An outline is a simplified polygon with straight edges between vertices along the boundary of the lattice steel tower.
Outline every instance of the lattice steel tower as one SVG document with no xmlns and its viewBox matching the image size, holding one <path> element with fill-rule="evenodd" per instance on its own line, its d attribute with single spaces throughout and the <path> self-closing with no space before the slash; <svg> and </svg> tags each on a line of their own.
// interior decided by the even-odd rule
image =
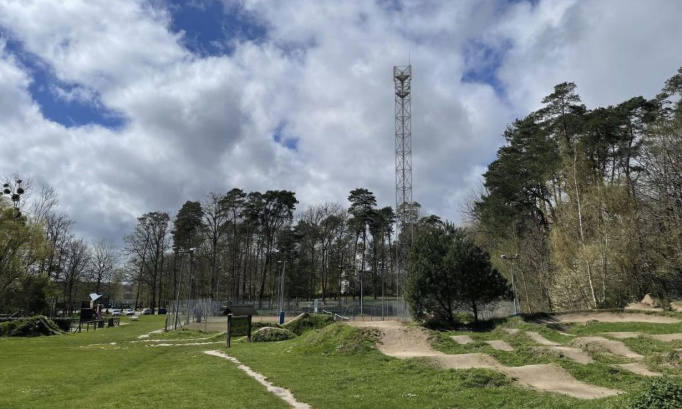
<svg viewBox="0 0 682 409">
<path fill-rule="evenodd" d="M 396 205 L 397 227 L 396 232 L 398 240 L 396 240 L 397 263 L 399 278 L 406 270 L 407 255 L 412 242 L 413 226 L 417 216 L 412 196 L 412 143 L 411 120 L 411 88 L 412 72 L 411 65 L 406 66 L 394 66 L 393 75 L 395 90 L 395 160 L 396 182 Z"/>
</svg>

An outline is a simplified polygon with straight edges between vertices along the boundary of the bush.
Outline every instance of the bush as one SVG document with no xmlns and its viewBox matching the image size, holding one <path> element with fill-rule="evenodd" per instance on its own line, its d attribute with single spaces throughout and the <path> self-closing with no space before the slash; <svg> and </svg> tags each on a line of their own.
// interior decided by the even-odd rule
<svg viewBox="0 0 682 409">
<path fill-rule="evenodd" d="M 284 328 L 270 327 L 263 327 L 256 331 L 252 336 L 252 342 L 270 342 L 283 341 L 291 339 L 296 338 L 296 334 L 289 330 Z"/>
<path fill-rule="evenodd" d="M 662 377 L 649 382 L 645 390 L 637 396 L 629 405 L 627 409 L 673 409 L 682 407 L 682 385 L 667 377 Z"/>
<path fill-rule="evenodd" d="M 0 337 L 30 337 L 55 335 L 62 334 L 62 332 L 54 322 L 45 316 L 34 316 L 15 319 L 0 324 Z"/>
</svg>

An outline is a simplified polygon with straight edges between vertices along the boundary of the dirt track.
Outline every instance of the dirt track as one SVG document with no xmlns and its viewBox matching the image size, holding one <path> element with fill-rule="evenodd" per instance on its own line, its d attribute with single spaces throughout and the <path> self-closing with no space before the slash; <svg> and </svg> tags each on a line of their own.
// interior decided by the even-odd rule
<svg viewBox="0 0 682 409">
<path fill-rule="evenodd" d="M 611 322 L 633 322 L 656 323 L 678 323 L 681 321 L 675 318 L 651 314 L 635 313 L 624 313 L 602 312 L 595 313 L 578 313 L 558 314 L 553 317 L 560 322 L 567 323 L 585 323 L 590 321 Z"/>
<path fill-rule="evenodd" d="M 518 367 L 506 367 L 489 355 L 479 353 L 450 355 L 433 350 L 430 344 L 428 331 L 420 327 L 414 327 L 404 326 L 397 322 L 352 322 L 348 325 L 379 328 L 383 334 L 378 349 L 386 355 L 402 359 L 417 357 L 424 357 L 434 360 L 439 365 L 445 368 L 460 369 L 484 368 L 497 370 L 507 375 L 518 384 L 538 390 L 562 394 L 583 399 L 592 399 L 615 395 L 621 391 L 591 385 L 577 380 L 564 370 L 556 365 L 529 365 Z"/>
</svg>

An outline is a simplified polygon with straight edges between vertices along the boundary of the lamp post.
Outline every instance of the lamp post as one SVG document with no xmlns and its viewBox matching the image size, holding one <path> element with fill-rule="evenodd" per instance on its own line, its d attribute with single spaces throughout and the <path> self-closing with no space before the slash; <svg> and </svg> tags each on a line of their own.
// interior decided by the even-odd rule
<svg viewBox="0 0 682 409">
<path fill-rule="evenodd" d="M 381 268 L 381 299 L 382 307 L 381 311 L 382 315 L 381 318 L 383 322 L 385 318 L 385 303 L 384 299 L 385 291 L 385 267 L 384 262 L 379 262 L 379 264 Z"/>
<path fill-rule="evenodd" d="M 514 315 L 518 315 L 517 301 L 517 297 L 515 285 L 513 265 L 513 261 L 517 259 L 518 259 L 518 254 L 510 255 L 504 255 L 504 254 L 500 256 L 504 260 L 509 260 L 510 262 L 510 270 L 512 283 L 513 295 L 514 311 Z"/>
<path fill-rule="evenodd" d="M 327 268 L 327 251 L 328 249 L 326 244 L 324 244 L 322 248 L 323 252 L 322 273 L 322 278 L 323 298 L 323 302 L 327 302 L 325 301 L 326 295 L 326 289 L 327 281 L 326 281 L 328 269 Z"/>
<path fill-rule="evenodd" d="M 277 263 L 281 269 L 280 282 L 280 294 L 279 323 L 281 326 L 284 322 L 284 314 L 283 316 L 284 308 L 284 275 L 286 263 L 286 260 L 279 260 Z"/>
</svg>

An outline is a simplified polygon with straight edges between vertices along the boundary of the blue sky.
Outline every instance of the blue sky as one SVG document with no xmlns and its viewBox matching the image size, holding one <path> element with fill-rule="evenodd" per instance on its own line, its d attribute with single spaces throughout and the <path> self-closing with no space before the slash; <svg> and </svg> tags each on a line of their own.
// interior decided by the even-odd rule
<svg viewBox="0 0 682 409">
<path fill-rule="evenodd" d="M 574 81 L 587 107 L 615 104 L 637 95 L 653 97 L 682 63 L 675 51 L 682 41 L 678 18 L 682 13 L 682 2 L 619 0 L 487 0 L 474 2 L 406 0 L 289 0 L 127 0 L 113 5 L 109 0 L 8 0 L 0 2 L 0 165 L 2 174 L 17 174 L 59 189 L 61 211 L 76 221 L 77 230 L 87 237 L 119 240 L 145 211 L 166 211 L 174 215 L 186 200 L 202 200 L 209 192 L 225 192 L 236 187 L 246 191 L 284 189 L 296 191 L 300 211 L 311 205 L 335 201 L 345 206 L 348 191 L 361 186 L 375 192 L 380 206 L 392 205 L 395 198 L 393 65 L 404 65 L 409 54 L 414 71 L 412 109 L 414 199 L 421 203 L 424 212 L 459 222 L 464 204 L 480 187 L 481 175 L 501 144 L 506 125 L 538 108 L 557 82 Z"/>
</svg>

